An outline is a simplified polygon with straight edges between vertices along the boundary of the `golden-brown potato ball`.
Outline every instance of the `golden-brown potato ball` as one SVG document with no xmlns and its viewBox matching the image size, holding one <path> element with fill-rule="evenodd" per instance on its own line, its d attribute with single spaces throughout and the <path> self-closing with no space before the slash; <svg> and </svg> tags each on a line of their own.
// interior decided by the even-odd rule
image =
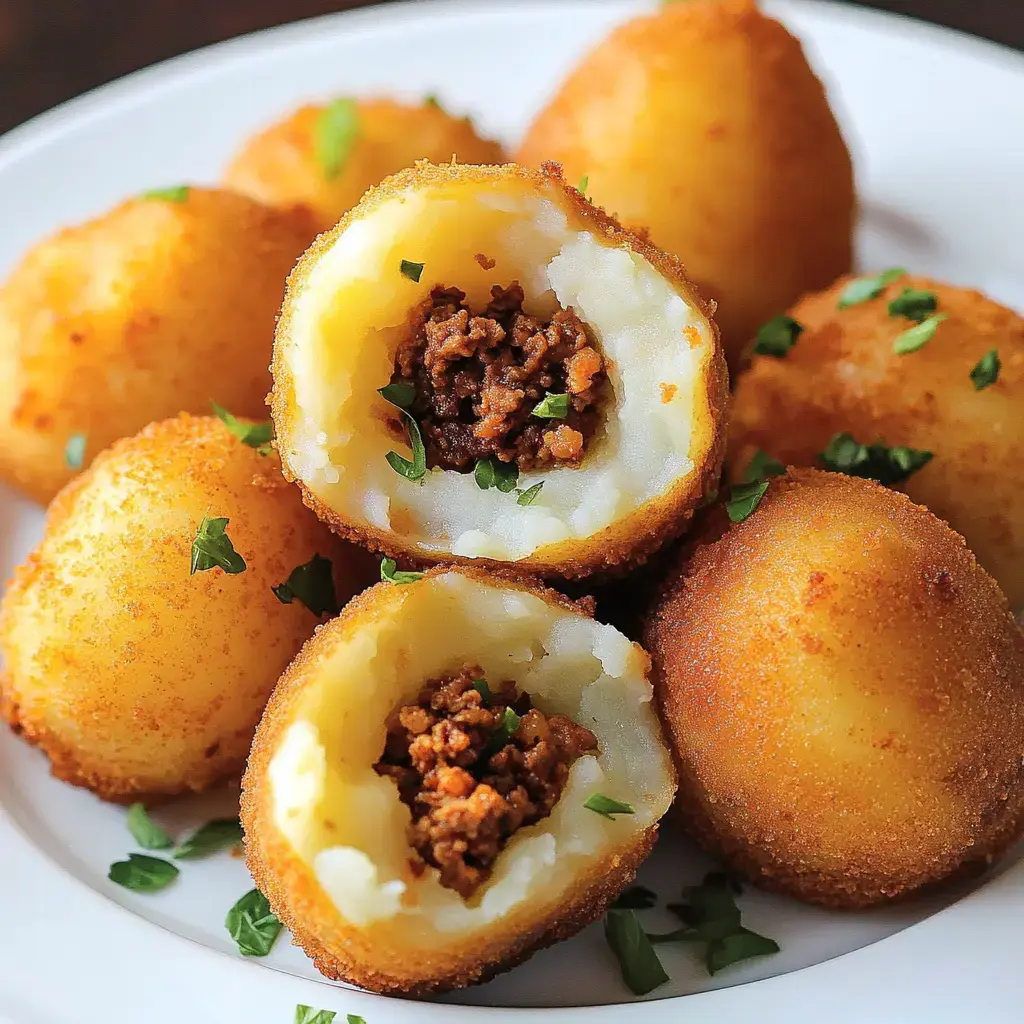
<svg viewBox="0 0 1024 1024">
<path fill-rule="evenodd" d="M 268 204 L 286 206 L 301 204 L 312 210 L 320 231 L 331 227 L 354 205 L 368 188 L 422 158 L 441 163 L 456 157 L 463 163 L 497 164 L 505 160 L 500 144 L 477 136 L 470 119 L 450 116 L 435 100 L 411 105 L 384 98 L 368 99 L 341 99 L 332 104 L 305 105 L 247 140 L 232 161 L 224 176 L 226 184 Z"/>
<path fill-rule="evenodd" d="M 733 474 L 742 474 L 757 449 L 788 465 L 822 465 L 820 455 L 835 435 L 845 433 L 866 446 L 877 442 L 932 453 L 932 459 L 899 484 L 913 500 L 925 505 L 963 535 L 980 562 L 1000 584 L 1016 611 L 1024 607 L 1024 510 L 1019 483 L 1024 456 L 1024 318 L 977 293 L 921 277 L 894 275 L 875 297 L 840 309 L 840 301 L 849 288 L 865 290 L 862 279 L 843 279 L 826 291 L 804 298 L 788 313 L 803 329 L 785 357 L 755 356 L 751 368 L 738 378 L 730 437 L 730 461 Z M 899 314 L 901 307 L 918 317 L 945 316 L 922 348 L 901 355 L 894 350 L 896 339 L 917 327 L 915 320 Z M 918 308 L 906 305 L 908 288 L 911 302 L 917 294 Z"/>
<path fill-rule="evenodd" d="M 1008 847 L 1024 826 L 1024 640 L 999 589 L 953 530 L 905 496 L 869 481 L 804 469 L 773 480 L 755 512 L 731 527 L 719 507 L 689 561 L 680 562 L 653 610 L 644 636 L 655 666 L 655 689 L 681 774 L 679 804 L 689 825 L 705 848 L 759 885 L 828 906 L 853 908 L 881 903 L 988 864 Z"/>
<path fill-rule="evenodd" d="M 641 648 L 561 595 L 533 583 L 475 569 L 440 568 L 413 582 L 380 584 L 362 594 L 309 641 L 281 679 L 257 731 L 243 783 L 242 812 L 248 865 L 274 911 L 324 974 L 377 991 L 420 993 L 475 984 L 515 965 L 537 949 L 568 937 L 601 916 L 650 850 L 659 820 L 671 805 L 676 780 L 652 702 L 648 657 Z M 490 875 L 467 897 L 445 882 L 436 864 L 420 858 L 410 843 L 411 813 L 394 779 L 373 768 L 391 747 L 394 712 L 416 700 L 426 681 L 449 678 L 468 664 L 484 675 L 484 700 L 461 711 L 461 726 L 431 719 L 431 736 L 463 754 L 465 769 L 437 768 L 446 773 L 439 793 L 463 794 L 436 823 L 448 864 L 460 841 L 472 841 L 471 861 L 491 821 L 475 826 L 478 800 L 491 807 L 499 792 L 486 781 L 510 756 L 508 743 L 525 750 L 534 737 L 545 736 L 551 758 L 559 746 L 552 718 L 560 715 L 589 731 L 597 747 L 572 758 L 550 814 L 520 828 L 509 817 L 507 837 L 490 865 Z M 514 683 L 519 711 L 493 757 L 494 731 L 488 734 L 481 764 L 473 722 Z M 609 815 L 589 807 L 598 793 L 620 805 Z M 455 791 L 460 771 L 472 788 Z M 534 778 L 504 790 L 514 802 L 517 788 Z M 532 712 L 519 704 L 528 695 Z"/>
<path fill-rule="evenodd" d="M 314 234 L 307 213 L 269 209 L 247 198 L 223 191 L 181 187 L 132 198 L 96 220 L 64 230 L 33 247 L 0 290 L 0 450 L 0 475 L 43 504 L 110 442 L 135 433 L 148 423 L 183 411 L 209 412 L 211 398 L 239 415 L 263 416 L 274 327 L 288 272 Z"/>
<path fill-rule="evenodd" d="M 731 366 L 737 366 L 744 346 L 758 326 L 808 290 L 823 287 L 851 266 L 854 190 L 850 158 L 822 86 L 810 68 L 799 43 L 781 24 L 761 14 L 754 0 L 694 0 L 663 5 L 656 13 L 637 17 L 620 26 L 584 58 L 530 128 L 515 159 L 534 167 L 544 160 L 559 160 L 571 182 L 587 176 L 587 193 L 629 226 L 649 228 L 653 242 L 680 257 L 695 281 L 720 304 L 717 317 Z"/>
<path fill-rule="evenodd" d="M 218 419 L 182 415 L 115 444 L 61 492 L 49 510 L 43 540 L 14 577 L 0 609 L 0 641 L 6 665 L 0 695 L 10 723 L 50 758 L 54 775 L 117 802 L 202 789 L 241 771 L 257 721 L 277 678 L 320 621 L 298 597 L 272 592 L 317 555 L 330 560 L 331 568 L 315 563 L 295 591 L 330 606 L 330 577 L 339 605 L 370 580 L 369 557 L 337 540 L 302 505 L 299 492 L 284 481 L 276 453 L 263 454 L 239 440 Z M 194 541 L 205 518 L 226 519 L 234 572 L 215 567 L 190 573 Z"/>
</svg>

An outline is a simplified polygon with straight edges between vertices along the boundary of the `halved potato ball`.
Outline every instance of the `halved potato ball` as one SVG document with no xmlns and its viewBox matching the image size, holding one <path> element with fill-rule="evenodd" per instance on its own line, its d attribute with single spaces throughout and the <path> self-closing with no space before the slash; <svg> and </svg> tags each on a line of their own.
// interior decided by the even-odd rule
<svg viewBox="0 0 1024 1024">
<path fill-rule="evenodd" d="M 0 701 L 11 724 L 50 758 L 54 775 L 117 802 L 199 790 L 241 771 L 254 730 L 275 681 L 321 618 L 309 609 L 333 611 L 370 580 L 369 557 L 339 541 L 303 507 L 298 492 L 283 479 L 276 454 L 263 455 L 234 436 L 218 419 L 184 416 L 151 426 L 100 455 L 50 506 L 43 540 L 17 571 L 0 608 L 0 645 L 5 659 Z"/>
<path fill-rule="evenodd" d="M 714 517 L 689 560 L 680 562 L 653 610 L 644 637 L 654 663 L 655 689 L 681 774 L 679 804 L 691 829 L 710 852 L 760 886 L 840 909 L 878 904 L 992 863 L 1024 829 L 1024 640 L 999 589 L 953 530 L 905 496 L 871 482 L 813 470 L 791 470 L 771 483 L 755 512 L 735 526 Z"/>
<path fill-rule="evenodd" d="M 500 144 L 477 136 L 470 119 L 453 117 L 432 100 L 412 105 L 383 98 L 369 99 L 340 99 L 331 104 L 305 105 L 247 140 L 233 159 L 224 176 L 225 184 L 270 205 L 285 206 L 301 204 L 311 210 L 321 231 L 332 227 L 371 186 L 421 159 L 443 163 L 455 158 L 466 163 L 495 164 L 505 161 Z"/>
<path fill-rule="evenodd" d="M 271 210 L 247 198 L 218 190 L 178 187 L 130 199 L 98 219 L 62 231 L 34 247 L 0 289 L 0 457 L 0 475 L 43 504 L 109 443 L 179 411 L 209 412 L 211 398 L 240 415 L 259 416 L 270 384 L 269 367 L 275 319 L 282 299 L 285 278 L 314 233 L 307 213 Z"/>
<path fill-rule="evenodd" d="M 419 165 L 384 182 L 309 250 L 291 277 L 275 346 L 272 407 L 286 473 L 300 483 L 312 508 L 336 529 L 393 555 L 424 562 L 512 563 L 537 574 L 572 578 L 638 561 L 685 527 L 694 509 L 718 478 L 728 396 L 724 361 L 709 308 L 689 285 L 678 262 L 618 226 L 563 183 L 557 169 Z"/>
<path fill-rule="evenodd" d="M 997 579 L 1016 611 L 1024 608 L 1024 517 L 1020 481 L 1024 450 L 1024 318 L 976 292 L 897 272 L 878 278 L 843 279 L 824 292 L 805 297 L 788 312 L 801 331 L 785 356 L 756 355 L 750 368 L 738 378 L 730 438 L 730 462 L 733 475 L 743 475 L 757 449 L 788 465 L 824 465 L 822 455 L 837 434 L 848 434 L 861 445 L 914 449 L 911 474 L 886 472 L 887 467 L 829 452 L 830 463 L 864 475 L 880 472 L 962 534 L 983 566 Z M 876 295 L 840 309 L 841 303 L 876 291 Z M 930 334 L 920 347 L 900 353 L 907 345 Z"/>
<path fill-rule="evenodd" d="M 743 349 L 757 327 L 808 290 L 823 287 L 851 266 L 855 197 L 850 157 L 820 81 L 809 67 L 798 40 L 776 21 L 762 14 L 754 0 L 687 0 L 627 21 L 587 54 L 530 127 L 515 159 L 533 167 L 546 160 L 560 161 L 571 182 L 587 176 L 587 193 L 628 226 L 647 227 L 655 244 L 679 256 L 691 277 L 719 303 L 718 320 L 731 366 L 738 367 Z"/>
<path fill-rule="evenodd" d="M 420 993 L 478 983 L 598 918 L 631 877 L 653 843 L 659 820 L 673 801 L 674 774 L 652 705 L 646 654 L 610 626 L 598 624 L 563 595 L 482 571 L 440 569 L 410 584 L 381 583 L 355 600 L 307 644 L 277 686 L 256 735 L 243 783 L 242 810 L 248 864 L 262 892 L 322 973 L 377 991 Z"/>
</svg>

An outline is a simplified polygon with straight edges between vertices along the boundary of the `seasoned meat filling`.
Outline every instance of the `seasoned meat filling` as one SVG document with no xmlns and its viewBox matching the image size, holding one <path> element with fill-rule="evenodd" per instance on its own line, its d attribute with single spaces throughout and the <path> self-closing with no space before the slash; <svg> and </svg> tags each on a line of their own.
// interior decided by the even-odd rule
<svg viewBox="0 0 1024 1024">
<path fill-rule="evenodd" d="M 439 869 L 441 884 L 468 898 L 487 878 L 498 855 L 514 831 L 548 816 L 562 793 L 573 759 L 597 748 L 594 734 L 561 715 L 548 716 L 531 707 L 528 695 L 516 695 L 514 684 L 505 683 L 486 700 L 473 684 L 484 676 L 479 668 L 467 667 L 456 675 L 427 682 L 415 703 L 398 708 L 388 720 L 385 753 L 374 770 L 395 780 L 402 800 L 413 812 L 408 839 L 418 856 L 410 862 L 417 871 L 426 863 Z"/>
<path fill-rule="evenodd" d="M 416 396 L 410 411 L 420 425 L 429 466 L 465 472 L 473 469 L 477 461 L 492 456 L 506 463 L 516 463 L 520 471 L 551 465 L 578 465 L 599 422 L 599 403 L 606 380 L 602 356 L 591 344 L 580 320 L 571 309 L 557 312 L 548 323 L 523 313 L 524 290 L 514 281 L 508 288 L 492 287 L 492 300 L 480 316 L 473 316 L 464 301 L 465 293 L 456 288 L 437 287 L 412 316 L 409 336 L 397 351 L 394 380 L 413 384 Z M 568 396 L 556 400 L 557 417 L 541 418 L 533 412 L 546 396 Z"/>
</svg>

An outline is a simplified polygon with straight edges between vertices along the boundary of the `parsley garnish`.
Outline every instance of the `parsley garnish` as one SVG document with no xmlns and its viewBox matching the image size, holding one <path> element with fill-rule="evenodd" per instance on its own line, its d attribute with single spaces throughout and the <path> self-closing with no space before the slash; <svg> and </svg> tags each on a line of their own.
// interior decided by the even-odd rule
<svg viewBox="0 0 1024 1024">
<path fill-rule="evenodd" d="M 349 155 L 359 133 L 359 124 L 356 101 L 344 98 L 335 101 L 321 111 L 315 126 L 314 135 L 314 144 L 317 158 L 325 178 L 329 180 L 337 177 Z"/>
<path fill-rule="evenodd" d="M 440 103 L 436 94 L 431 93 L 426 95 L 424 98 L 424 103 L 428 106 L 436 108 L 440 108 Z"/>
<path fill-rule="evenodd" d="M 144 849 L 167 849 L 173 845 L 173 841 L 166 831 L 151 820 L 143 804 L 138 802 L 132 804 L 128 809 L 126 823 L 129 831 L 138 845 Z"/>
<path fill-rule="evenodd" d="M 239 574 L 246 569 L 246 564 L 241 555 L 237 553 L 226 533 L 226 528 L 230 520 L 224 517 L 212 518 L 206 515 L 200 525 L 192 546 L 190 575 L 194 575 L 197 571 L 206 571 L 215 567 L 219 567 L 229 574 Z"/>
<path fill-rule="evenodd" d="M 518 491 L 517 504 L 521 506 L 530 506 L 535 502 L 541 491 L 544 485 L 543 482 L 534 485 L 527 489 L 522 491 Z"/>
<path fill-rule="evenodd" d="M 225 920 L 225 925 L 229 933 L 238 946 L 239 952 L 246 956 L 267 956 L 283 927 L 281 923 L 271 911 L 266 897 L 255 888 L 238 900 L 229 911 Z"/>
<path fill-rule="evenodd" d="M 883 485 L 892 485 L 904 481 L 934 458 L 932 452 L 903 446 L 889 447 L 880 442 L 870 445 L 859 444 L 849 433 L 841 433 L 833 436 L 820 457 L 826 469 L 852 476 L 876 480 Z"/>
<path fill-rule="evenodd" d="M 489 740 L 483 755 L 483 760 L 487 759 L 493 754 L 503 749 L 512 739 L 520 723 L 520 716 L 510 707 L 506 705 L 501 720 Z"/>
<path fill-rule="evenodd" d="M 647 909 L 653 908 L 657 902 L 657 895 L 651 890 L 643 886 L 631 886 L 622 892 L 609 907 L 613 910 L 624 910 Z"/>
<path fill-rule="evenodd" d="M 635 814 L 634 808 L 630 805 L 608 797 L 598 792 L 588 797 L 583 806 L 611 820 L 615 814 Z"/>
<path fill-rule="evenodd" d="M 86 436 L 82 434 L 72 434 L 67 440 L 64 454 L 65 462 L 68 468 L 77 470 L 81 468 L 83 464 L 86 446 Z"/>
<path fill-rule="evenodd" d="M 585 194 L 589 184 L 589 176 L 584 174 L 581 178 L 577 187 L 580 193 Z"/>
<path fill-rule="evenodd" d="M 397 564 L 395 560 L 390 558 L 384 558 L 381 563 L 380 570 L 380 577 L 382 581 L 399 585 L 412 583 L 422 579 L 425 574 L 420 572 L 397 570 Z"/>
<path fill-rule="evenodd" d="M 932 292 L 909 288 L 904 288 L 900 295 L 889 302 L 888 309 L 890 317 L 904 317 L 920 323 L 937 308 L 937 296 Z"/>
<path fill-rule="evenodd" d="M 618 960 L 623 980 L 635 995 L 644 995 L 669 980 L 651 943 L 641 927 L 634 910 L 610 911 L 605 918 L 605 936 L 609 946 Z"/>
<path fill-rule="evenodd" d="M 878 297 L 887 286 L 897 280 L 906 273 L 905 268 L 889 268 L 876 277 L 863 277 L 852 280 L 845 286 L 838 299 L 838 308 L 843 309 Z"/>
<path fill-rule="evenodd" d="M 225 425 L 231 433 L 249 447 L 263 449 L 274 437 L 274 427 L 273 422 L 269 420 L 261 423 L 249 424 L 240 421 L 232 414 L 215 402 L 211 401 L 211 405 L 216 415 Z"/>
<path fill-rule="evenodd" d="M 1002 366 L 996 349 L 992 349 L 982 357 L 971 371 L 969 375 L 976 391 L 984 389 L 997 381 Z"/>
<path fill-rule="evenodd" d="M 477 462 L 475 467 L 474 476 L 477 486 L 481 489 L 486 490 L 493 487 L 504 493 L 509 493 L 515 489 L 519 474 L 518 465 L 514 462 L 504 462 L 492 456 Z"/>
<path fill-rule="evenodd" d="M 493 697 L 489 685 L 485 679 L 473 680 L 472 687 L 481 695 L 482 703 L 486 706 L 491 704 Z"/>
<path fill-rule="evenodd" d="M 378 389 L 378 393 L 391 404 L 399 409 L 406 423 L 407 433 L 413 457 L 411 461 L 393 451 L 387 452 L 386 459 L 391 468 L 401 475 L 412 481 L 418 480 L 426 474 L 426 453 L 418 423 L 400 402 L 408 402 L 410 405 L 412 400 L 409 396 L 409 386 L 403 386 L 400 382 Z"/>
<path fill-rule="evenodd" d="M 378 389 L 378 393 L 391 404 L 403 410 L 410 409 L 415 399 L 415 388 L 412 384 L 402 381 L 397 381 Z"/>
<path fill-rule="evenodd" d="M 567 417 L 570 406 L 570 397 L 568 393 L 554 394 L 549 393 L 533 408 L 531 415 L 538 418 L 553 419 L 561 419 Z"/>
<path fill-rule="evenodd" d="M 276 597 L 284 604 L 289 604 L 296 599 L 318 618 L 326 614 L 333 616 L 338 614 L 340 610 L 335 590 L 331 561 L 316 553 L 310 561 L 293 569 L 286 582 L 271 588 Z"/>
<path fill-rule="evenodd" d="M 902 355 L 913 353 L 923 347 L 934 335 L 940 323 L 948 318 L 948 314 L 936 314 L 931 316 L 897 336 L 893 343 L 893 350 L 895 354 Z"/>
<path fill-rule="evenodd" d="M 148 200 L 160 200 L 173 203 L 183 203 L 188 199 L 190 192 L 190 187 L 185 185 L 171 187 L 151 190 L 143 193 L 142 198 Z"/>
<path fill-rule="evenodd" d="M 771 356 L 777 358 L 782 358 L 786 356 L 804 330 L 802 325 L 787 315 L 780 315 L 761 326 L 756 333 L 753 354 Z"/>
<path fill-rule="evenodd" d="M 400 263 L 400 270 L 403 275 L 414 282 L 418 283 L 420 281 L 425 264 L 402 259 Z"/>
<path fill-rule="evenodd" d="M 173 854 L 175 859 L 199 859 L 216 853 L 224 849 L 238 845 L 242 841 L 243 833 L 238 817 L 230 819 L 215 819 L 201 826 L 187 838 Z"/>
<path fill-rule="evenodd" d="M 741 483 L 752 483 L 785 474 L 785 465 L 758 449 L 752 456 L 748 465 L 741 478 Z"/>
<path fill-rule="evenodd" d="M 737 483 L 732 486 L 729 499 L 725 506 L 731 523 L 740 523 L 749 517 L 757 508 L 769 485 L 767 480 L 756 480 L 746 483 Z"/>
<path fill-rule="evenodd" d="M 130 853 L 127 861 L 116 862 L 111 865 L 108 874 L 109 879 L 119 885 L 130 890 L 140 892 L 151 892 L 163 889 L 178 876 L 179 870 L 174 864 L 162 859 L 140 854 Z"/>
</svg>

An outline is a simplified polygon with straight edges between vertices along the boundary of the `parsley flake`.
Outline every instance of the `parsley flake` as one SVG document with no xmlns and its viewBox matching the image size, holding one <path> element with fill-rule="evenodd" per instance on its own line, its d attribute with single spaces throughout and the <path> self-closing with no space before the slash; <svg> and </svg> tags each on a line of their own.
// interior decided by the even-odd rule
<svg viewBox="0 0 1024 1024">
<path fill-rule="evenodd" d="M 303 1004 L 297 1004 L 294 1020 L 294 1024 L 332 1024 L 336 1016 L 336 1011 L 317 1009 L 311 1007 Z"/>
<path fill-rule="evenodd" d="M 480 489 L 485 490 L 493 487 L 503 493 L 509 493 L 515 489 L 519 473 L 518 466 L 513 462 L 506 463 L 494 457 L 490 457 L 477 461 L 474 472 L 475 482 Z"/>
<path fill-rule="evenodd" d="M 377 392 L 399 410 L 406 424 L 408 440 L 413 456 L 411 461 L 393 451 L 387 453 L 386 460 L 394 471 L 412 481 L 421 479 L 426 474 L 426 452 L 418 422 L 400 403 L 407 400 L 411 403 L 406 389 L 400 386 L 395 391 L 396 385 L 388 385 Z"/>
<path fill-rule="evenodd" d="M 731 523 L 740 523 L 746 520 L 758 507 L 769 485 L 768 480 L 756 480 L 746 483 L 738 483 L 732 486 L 729 499 L 725 506 Z"/>
<path fill-rule="evenodd" d="M 611 910 L 624 910 L 651 909 L 657 904 L 657 895 L 651 890 L 643 886 L 631 886 L 622 892 L 611 904 Z"/>
<path fill-rule="evenodd" d="M 518 491 L 517 504 L 521 506 L 530 506 L 535 502 L 541 491 L 544 485 L 543 482 L 536 484 L 525 490 Z"/>
<path fill-rule="evenodd" d="M 356 103 L 353 99 L 343 98 L 335 101 L 322 110 L 318 117 L 314 130 L 314 144 L 317 160 L 326 179 L 333 180 L 339 175 L 358 137 L 360 127 Z"/>
<path fill-rule="evenodd" d="M 76 470 L 81 468 L 83 464 L 87 441 L 85 434 L 72 434 L 67 440 L 64 453 L 65 463 L 68 468 Z"/>
<path fill-rule="evenodd" d="M 889 302 L 888 309 L 890 317 L 903 317 L 920 323 L 937 309 L 937 297 L 935 293 L 929 291 L 910 288 L 904 288 L 900 295 Z"/>
<path fill-rule="evenodd" d="M 236 818 L 211 820 L 200 827 L 187 838 L 172 855 L 176 859 L 200 859 L 237 845 L 243 840 L 243 833 L 240 821 Z"/>
<path fill-rule="evenodd" d="M 792 318 L 786 315 L 780 315 L 761 326 L 756 333 L 753 354 L 771 356 L 777 358 L 784 358 L 792 348 L 804 330 L 803 326 Z"/>
<path fill-rule="evenodd" d="M 190 192 L 190 187 L 186 185 L 150 190 L 143 193 L 142 198 L 148 200 L 159 200 L 174 203 L 182 203 L 188 200 Z"/>
<path fill-rule="evenodd" d="M 416 283 L 420 281 L 425 264 L 402 259 L 400 263 L 400 270 L 403 276 Z"/>
<path fill-rule="evenodd" d="M 489 685 L 485 679 L 473 680 L 472 686 L 481 696 L 482 703 L 486 706 L 491 704 L 493 697 Z"/>
<path fill-rule="evenodd" d="M 326 614 L 330 616 L 337 615 L 340 610 L 334 584 L 331 561 L 316 553 L 310 561 L 293 569 L 287 580 L 283 583 L 271 588 L 276 597 L 284 604 L 290 604 L 296 599 L 318 618 Z"/>
<path fill-rule="evenodd" d="M 577 188 L 580 193 L 585 194 L 589 184 L 589 175 L 583 175 L 580 180 Z"/>
<path fill-rule="evenodd" d="M 271 420 L 253 424 L 244 423 L 217 403 L 211 400 L 211 405 L 216 415 L 225 425 L 231 433 L 249 447 L 261 449 L 274 438 L 274 426 Z"/>
<path fill-rule="evenodd" d="M 567 417 L 570 406 L 570 397 L 568 393 L 554 394 L 549 393 L 533 408 L 531 415 L 538 418 L 551 419 L 561 419 Z"/>
<path fill-rule="evenodd" d="M 903 268 L 896 267 L 888 269 L 875 277 L 863 277 L 852 280 L 845 286 L 838 299 L 838 308 L 842 309 L 865 302 L 878 297 L 887 286 L 902 277 L 907 271 Z"/>
<path fill-rule="evenodd" d="M 668 977 L 651 943 L 641 927 L 634 910 L 610 911 L 605 918 L 605 936 L 609 946 L 619 962 L 622 979 L 635 995 L 644 995 L 668 981 Z"/>
<path fill-rule="evenodd" d="M 190 575 L 194 575 L 197 571 L 206 571 L 218 566 L 230 575 L 239 574 L 246 570 L 246 564 L 242 556 L 238 554 L 225 530 L 230 520 L 225 517 L 211 518 L 206 514 L 200 525 L 192 546 Z"/>
<path fill-rule="evenodd" d="M 173 841 L 165 830 L 152 821 L 143 803 L 135 802 L 128 808 L 126 822 L 129 831 L 138 845 L 144 849 L 167 849 L 173 845 Z"/>
<path fill-rule="evenodd" d="M 895 354 L 902 355 L 913 353 L 923 347 L 934 335 L 940 323 L 948 318 L 948 314 L 935 314 L 922 321 L 915 326 L 901 333 L 893 342 L 893 350 Z"/>
<path fill-rule="evenodd" d="M 381 563 L 380 574 L 381 581 L 388 582 L 398 585 L 409 584 L 422 579 L 425 574 L 420 572 L 397 570 L 397 564 L 395 560 L 390 558 L 384 558 Z"/>
<path fill-rule="evenodd" d="M 269 903 L 264 895 L 254 888 L 238 900 L 229 911 L 225 920 L 225 925 L 232 938 L 236 943 L 241 954 L 247 956 L 265 956 L 269 953 L 282 929 L 282 924 L 270 910 Z"/>
<path fill-rule="evenodd" d="M 415 399 L 415 388 L 412 384 L 402 381 L 395 381 L 378 390 L 378 394 L 391 404 L 401 409 L 405 410 L 411 407 Z"/>
<path fill-rule="evenodd" d="M 740 483 L 752 483 L 785 474 L 785 466 L 780 462 L 761 450 L 757 450 L 751 458 L 741 478 Z"/>
<path fill-rule="evenodd" d="M 1000 373 L 1001 363 L 996 349 L 992 349 L 981 358 L 971 371 L 969 376 L 976 391 L 980 391 L 996 382 Z"/>
<path fill-rule="evenodd" d="M 140 854 L 130 853 L 127 861 L 114 862 L 109 868 L 108 879 L 130 890 L 140 892 L 153 892 L 163 889 L 178 876 L 179 870 L 175 865 L 163 859 Z"/>
<path fill-rule="evenodd" d="M 439 109 L 441 105 L 438 96 L 435 94 L 431 93 L 424 96 L 424 102 L 427 106 Z"/>
<path fill-rule="evenodd" d="M 635 810 L 632 806 L 599 793 L 595 793 L 588 797 L 584 803 L 584 807 L 597 813 L 611 820 L 615 814 L 634 814 Z"/>
<path fill-rule="evenodd" d="M 483 754 L 484 761 L 495 753 L 503 749 L 512 739 L 520 724 L 520 716 L 510 707 L 506 705 L 501 719 L 489 740 Z"/>
<path fill-rule="evenodd" d="M 870 445 L 859 444 L 849 433 L 840 433 L 833 436 L 819 457 L 826 469 L 856 477 L 872 479 L 884 485 L 894 485 L 902 482 L 933 459 L 933 452 L 901 446 L 889 447 L 880 442 Z"/>
</svg>

